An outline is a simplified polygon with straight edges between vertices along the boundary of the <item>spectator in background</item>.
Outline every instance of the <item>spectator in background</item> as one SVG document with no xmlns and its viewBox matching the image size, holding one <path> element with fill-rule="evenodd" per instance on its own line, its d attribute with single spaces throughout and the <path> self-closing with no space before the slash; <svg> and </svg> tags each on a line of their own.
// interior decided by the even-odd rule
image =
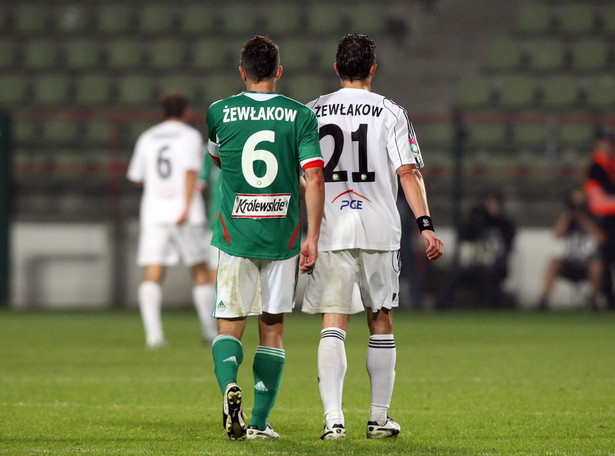
<svg viewBox="0 0 615 456">
<path fill-rule="evenodd" d="M 577 282 L 588 279 L 591 283 L 590 308 L 597 310 L 597 300 L 602 288 L 604 273 L 604 266 L 599 249 L 606 241 L 606 235 L 588 211 L 585 193 L 580 188 L 572 191 L 566 199 L 566 208 L 556 221 L 553 231 L 556 237 L 563 239 L 564 243 L 564 251 L 562 255 L 551 260 L 545 273 L 544 284 L 538 306 L 539 310 L 548 310 L 548 297 L 554 285 L 556 277 L 560 276 L 573 282 Z"/>
<path fill-rule="evenodd" d="M 503 295 L 501 287 L 508 274 L 508 263 L 513 244 L 515 233 L 515 227 L 504 211 L 502 194 L 491 192 L 486 195 L 481 204 L 473 208 L 463 226 L 460 241 L 469 245 L 469 260 L 455 270 L 438 297 L 436 306 L 440 310 L 448 309 L 454 306 L 456 293 L 459 288 L 470 288 L 479 292 L 480 304 L 488 308 L 495 309 L 503 306 Z"/>
<path fill-rule="evenodd" d="M 598 133 L 595 144 L 595 148 L 587 174 L 587 178 L 584 187 L 587 196 L 589 212 L 597 218 L 598 222 L 606 233 L 607 240 L 603 245 L 601 251 L 605 269 L 603 288 L 607 299 L 607 307 L 611 310 L 615 310 L 615 302 L 611 269 L 615 263 L 615 133 L 604 130 Z"/>
<path fill-rule="evenodd" d="M 197 185 L 203 161 L 203 142 L 201 134 L 195 129 L 188 125 L 191 113 L 187 99 L 178 92 L 170 92 L 163 97 L 161 104 L 164 120 L 141 134 L 137 141 L 127 174 L 128 179 L 143 186 L 140 214 L 141 228 L 138 253 L 138 264 L 145 267 L 145 279 L 138 288 L 138 299 L 146 336 L 146 345 L 152 349 L 166 345 L 161 318 L 162 296 L 161 285 L 166 267 L 177 264 L 181 253 L 185 265 L 191 268 L 194 276 L 193 299 L 202 327 L 203 339 L 210 344 L 217 332 L 212 313 L 214 293 L 212 272 L 208 265 L 210 251 L 205 241 L 205 217 L 203 200 Z"/>
</svg>

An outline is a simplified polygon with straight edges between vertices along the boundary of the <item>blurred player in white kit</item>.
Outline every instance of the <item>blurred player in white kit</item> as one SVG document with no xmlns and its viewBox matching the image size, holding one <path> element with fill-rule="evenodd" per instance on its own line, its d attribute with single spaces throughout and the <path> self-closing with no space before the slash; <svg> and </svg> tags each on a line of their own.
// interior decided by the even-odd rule
<svg viewBox="0 0 615 456">
<path fill-rule="evenodd" d="M 145 277 L 138 290 L 138 299 L 148 347 L 157 348 L 166 345 L 161 318 L 162 298 L 161 286 L 166 267 L 178 264 L 181 255 L 185 265 L 192 269 L 194 280 L 192 295 L 202 328 L 204 342 L 210 344 L 217 334 L 216 323 L 212 316 L 214 293 L 215 272 L 208 266 L 216 259 L 210 258 L 211 250 L 206 232 L 206 218 L 203 199 L 197 183 L 203 167 L 203 140 L 201 134 L 188 124 L 191 114 L 188 100 L 179 92 L 169 92 L 163 96 L 161 103 L 164 120 L 143 132 L 138 138 L 127 174 L 129 180 L 143 185 L 140 213 L 140 233 L 137 264 L 145 267 Z"/>
</svg>

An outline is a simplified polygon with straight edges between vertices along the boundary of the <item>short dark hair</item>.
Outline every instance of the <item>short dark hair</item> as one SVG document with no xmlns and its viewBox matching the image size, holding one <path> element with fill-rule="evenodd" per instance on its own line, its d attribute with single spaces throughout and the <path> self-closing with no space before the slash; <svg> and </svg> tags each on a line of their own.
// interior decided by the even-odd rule
<svg viewBox="0 0 615 456">
<path fill-rule="evenodd" d="M 164 94 L 161 100 L 160 104 L 164 114 L 164 118 L 181 118 L 184 114 L 189 105 L 188 100 L 184 95 L 177 91 L 169 91 Z"/>
<path fill-rule="evenodd" d="M 278 45 L 269 38 L 264 36 L 257 35 L 246 42 L 242 48 L 240 65 L 246 73 L 248 79 L 257 83 L 275 77 L 280 64 L 279 49 Z"/>
<path fill-rule="evenodd" d="M 366 79 L 369 75 L 370 69 L 376 63 L 375 46 L 373 40 L 366 35 L 360 34 L 349 34 L 340 39 L 338 46 L 336 57 L 336 61 L 340 77 L 344 80 L 350 80 L 350 81 Z"/>
</svg>

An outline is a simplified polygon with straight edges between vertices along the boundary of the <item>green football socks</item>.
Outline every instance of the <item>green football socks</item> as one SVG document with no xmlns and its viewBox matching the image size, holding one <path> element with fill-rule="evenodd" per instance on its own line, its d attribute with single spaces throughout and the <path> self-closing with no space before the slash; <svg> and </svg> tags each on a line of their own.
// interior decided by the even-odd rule
<svg viewBox="0 0 615 456">
<path fill-rule="evenodd" d="M 267 421 L 276 399 L 281 379 L 285 361 L 285 353 L 283 349 L 279 349 L 268 347 L 258 346 L 254 359 L 253 366 L 253 371 L 255 388 L 254 405 L 250 424 L 257 426 L 259 430 L 265 430 L 267 426 Z"/>
<path fill-rule="evenodd" d="M 214 341 L 212 347 L 212 351 L 215 367 L 214 372 L 223 395 L 227 384 L 237 382 L 237 372 L 243 360 L 243 348 L 241 342 L 235 337 L 227 335 L 219 335 Z"/>
</svg>

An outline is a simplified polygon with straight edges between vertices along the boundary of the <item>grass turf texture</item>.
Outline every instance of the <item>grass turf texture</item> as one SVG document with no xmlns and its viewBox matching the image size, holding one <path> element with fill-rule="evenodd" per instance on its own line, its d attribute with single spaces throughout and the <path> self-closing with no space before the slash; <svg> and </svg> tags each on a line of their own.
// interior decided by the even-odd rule
<svg viewBox="0 0 615 456">
<path fill-rule="evenodd" d="M 398 439 L 375 441 L 364 438 L 370 394 L 365 358 L 368 337 L 363 315 L 353 316 L 347 339 L 348 366 L 344 398 L 348 440 L 341 442 L 320 442 L 323 417 L 317 383 L 316 357 L 320 326 L 320 317 L 295 314 L 288 316 L 285 338 L 287 360 L 279 396 L 270 421 L 282 437 L 277 441 L 230 442 L 221 426 L 221 393 L 215 381 L 210 350 L 200 345 L 197 315 L 188 311 L 166 311 L 163 316 L 169 348 L 153 351 L 144 348 L 140 315 L 130 311 L 90 312 L 0 312 L 0 454 L 187 455 L 315 454 L 326 455 L 615 455 L 615 314 L 557 313 L 496 313 L 396 314 L 397 374 L 391 414 L 403 427 Z M 253 401 L 251 365 L 257 342 L 255 320 L 251 320 L 244 338 L 245 358 L 238 378 L 246 394 L 245 402 L 248 414 Z"/>
</svg>

